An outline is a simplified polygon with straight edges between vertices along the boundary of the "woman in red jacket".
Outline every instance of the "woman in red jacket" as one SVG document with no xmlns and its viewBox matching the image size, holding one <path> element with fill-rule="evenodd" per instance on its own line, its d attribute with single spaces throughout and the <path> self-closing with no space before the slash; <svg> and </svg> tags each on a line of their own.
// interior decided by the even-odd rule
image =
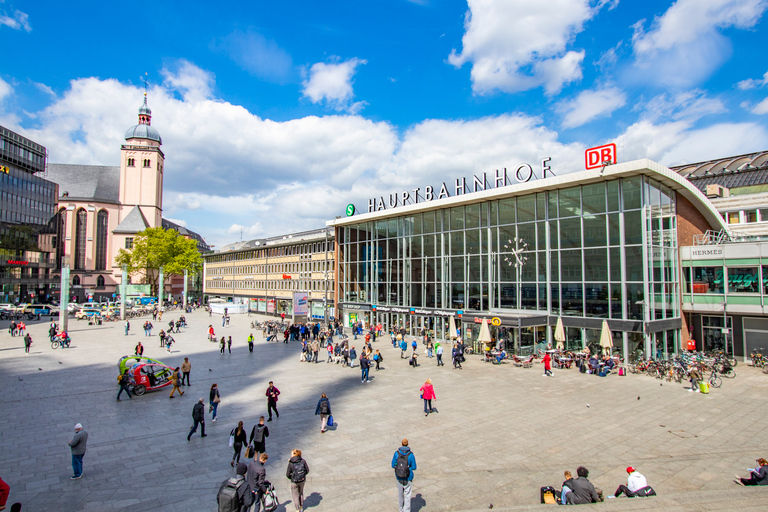
<svg viewBox="0 0 768 512">
<path fill-rule="evenodd" d="M 550 353 L 546 352 L 543 358 L 544 367 L 544 369 L 545 367 L 544 376 L 553 376 L 553 374 L 551 370 L 551 358 Z"/>
<path fill-rule="evenodd" d="M 424 402 L 424 412 L 426 417 L 431 412 L 433 412 L 432 404 L 432 400 L 436 400 L 436 396 L 434 390 L 431 379 L 427 379 L 423 386 L 420 388 L 421 393 L 421 397 Z"/>
</svg>

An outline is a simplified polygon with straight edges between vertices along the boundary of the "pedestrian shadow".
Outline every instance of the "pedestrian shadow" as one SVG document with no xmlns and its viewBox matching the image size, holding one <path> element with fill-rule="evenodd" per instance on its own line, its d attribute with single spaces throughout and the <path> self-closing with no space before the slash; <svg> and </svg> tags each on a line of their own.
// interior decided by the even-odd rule
<svg viewBox="0 0 768 512">
<path fill-rule="evenodd" d="M 426 507 L 426 502 L 420 493 L 419 493 L 412 497 L 411 502 L 411 508 L 414 512 L 418 512 L 420 510 L 424 507 Z"/>
<path fill-rule="evenodd" d="M 313 507 L 318 506 L 323 499 L 321 495 L 317 492 L 313 492 L 305 498 L 304 501 L 304 508 Z"/>
</svg>

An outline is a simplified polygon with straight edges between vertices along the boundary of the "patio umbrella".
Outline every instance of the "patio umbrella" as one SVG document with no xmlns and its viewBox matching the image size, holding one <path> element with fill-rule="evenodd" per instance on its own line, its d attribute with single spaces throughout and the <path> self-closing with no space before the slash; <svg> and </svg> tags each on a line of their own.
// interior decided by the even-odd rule
<svg viewBox="0 0 768 512">
<path fill-rule="evenodd" d="M 455 321 L 453 316 L 449 316 L 449 338 L 456 338 L 458 337 L 457 332 Z"/>
<path fill-rule="evenodd" d="M 493 342 L 492 341 L 489 327 L 489 323 L 488 319 L 483 319 L 482 321 L 480 330 L 478 338 L 478 342 L 489 344 Z"/>
<path fill-rule="evenodd" d="M 562 318 L 558 317 L 555 330 L 554 337 L 557 342 L 557 350 L 564 350 L 564 342 L 566 338 Z"/>
<path fill-rule="evenodd" d="M 601 333 L 600 340 L 600 344 L 603 349 L 603 353 L 609 353 L 613 345 L 613 339 L 611 331 L 606 320 L 603 320 Z"/>
</svg>

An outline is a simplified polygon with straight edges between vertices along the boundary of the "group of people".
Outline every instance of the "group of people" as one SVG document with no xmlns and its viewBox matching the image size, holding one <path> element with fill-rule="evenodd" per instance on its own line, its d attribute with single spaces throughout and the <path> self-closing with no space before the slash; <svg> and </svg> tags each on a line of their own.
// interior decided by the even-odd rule
<svg viewBox="0 0 768 512">
<path fill-rule="evenodd" d="M 19 336 L 23 336 L 26 329 L 26 324 L 22 321 L 17 322 L 14 320 L 12 320 L 9 326 L 9 332 L 12 337 Z"/>
<path fill-rule="evenodd" d="M 574 478 L 569 470 L 564 472 L 565 479 L 559 491 L 551 487 L 545 487 L 541 489 L 542 503 L 557 503 L 563 505 L 574 505 L 600 502 L 604 499 L 602 490 L 596 488 L 588 479 L 589 471 L 583 466 L 579 466 L 576 472 L 578 477 Z M 610 499 L 615 499 L 623 494 L 630 498 L 639 497 L 655 496 L 656 492 L 648 485 L 646 477 L 631 466 L 626 468 L 628 476 L 626 485 L 621 483 L 613 495 L 606 496 Z"/>
</svg>

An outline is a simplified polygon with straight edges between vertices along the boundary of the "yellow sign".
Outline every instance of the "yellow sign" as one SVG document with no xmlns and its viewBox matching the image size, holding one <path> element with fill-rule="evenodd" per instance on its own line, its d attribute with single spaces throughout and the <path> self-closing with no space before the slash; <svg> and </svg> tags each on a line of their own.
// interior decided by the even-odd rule
<svg viewBox="0 0 768 512">
<path fill-rule="evenodd" d="M 8 166 L 0 166 L 0 172 L 2 172 L 8 175 L 10 170 Z"/>
<path fill-rule="evenodd" d="M 502 322 L 501 323 L 501 319 L 497 317 L 493 317 L 491 320 L 491 324 L 494 326 L 500 326 Z"/>
</svg>

